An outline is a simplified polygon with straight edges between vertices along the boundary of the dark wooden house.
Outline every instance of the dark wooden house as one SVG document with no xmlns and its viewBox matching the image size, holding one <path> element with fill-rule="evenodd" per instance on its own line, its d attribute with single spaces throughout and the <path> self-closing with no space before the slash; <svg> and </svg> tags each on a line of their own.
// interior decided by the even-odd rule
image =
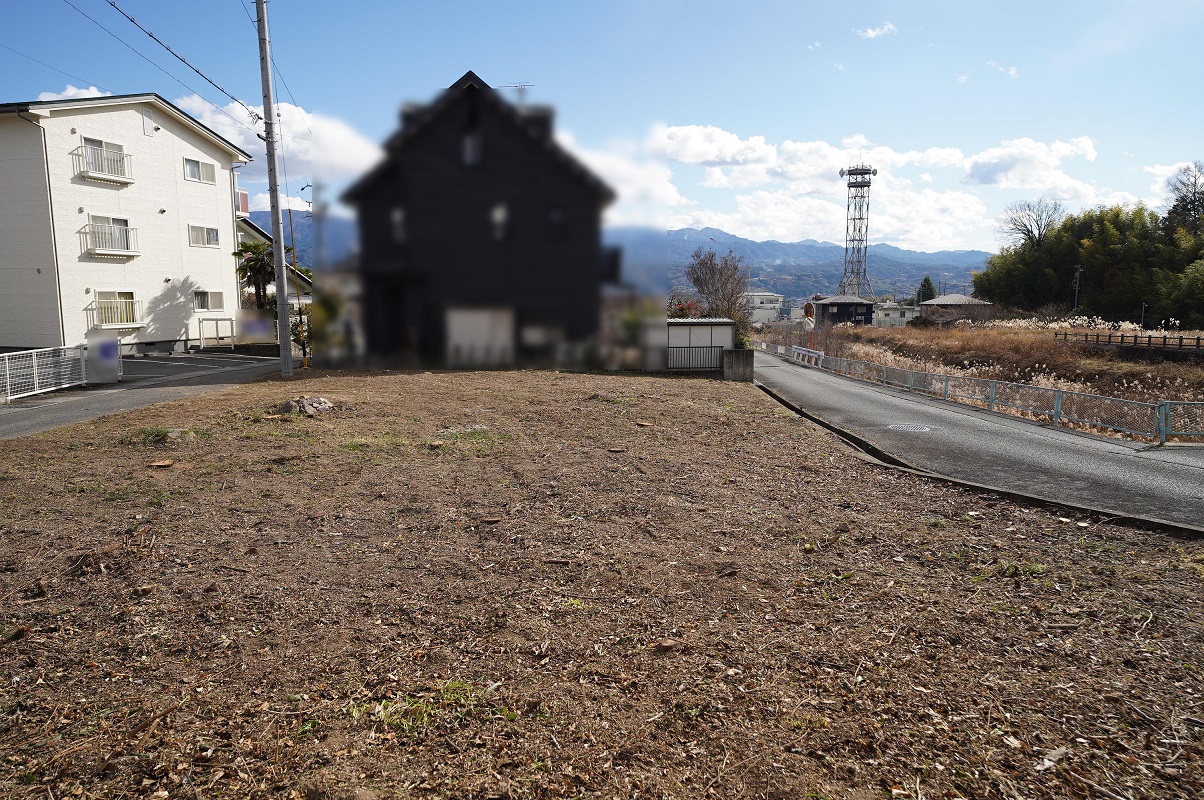
<svg viewBox="0 0 1204 800">
<path fill-rule="evenodd" d="M 816 312 L 816 324 L 828 326 L 845 323 L 850 323 L 856 325 L 872 325 L 873 319 L 874 301 L 851 295 L 837 295 L 814 301 Z"/>
<path fill-rule="evenodd" d="M 423 362 L 460 366 L 503 366 L 517 362 L 546 360 L 587 346 L 597 334 L 602 285 L 618 279 L 617 253 L 604 252 L 600 242 L 602 210 L 615 198 L 611 190 L 553 140 L 553 112 L 551 107 L 512 105 L 470 71 L 429 104 L 404 106 L 399 130 L 385 142 L 386 159 L 345 192 L 344 200 L 357 208 L 360 234 L 364 326 L 369 356 L 417 356 Z"/>
</svg>

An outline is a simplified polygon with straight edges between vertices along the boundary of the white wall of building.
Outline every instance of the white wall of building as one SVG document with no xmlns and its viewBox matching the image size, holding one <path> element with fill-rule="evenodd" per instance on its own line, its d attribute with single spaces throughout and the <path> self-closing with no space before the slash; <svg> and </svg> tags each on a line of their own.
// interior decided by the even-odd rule
<svg viewBox="0 0 1204 800">
<path fill-rule="evenodd" d="M 16 116 L 0 116 L 0 347 L 18 349 L 61 346 L 62 341 L 49 200 L 42 132 L 38 126 Z"/>
<path fill-rule="evenodd" d="M 239 299 L 233 252 L 237 245 L 233 199 L 232 153 L 151 102 L 101 107 L 57 109 L 41 119 L 46 135 L 58 249 L 64 335 L 68 344 L 83 342 L 89 330 L 86 310 L 100 291 L 132 291 L 147 324 L 143 328 L 120 331 L 122 344 L 198 340 L 200 319 L 234 317 Z M 132 185 L 103 183 L 79 177 L 71 152 L 83 144 L 84 137 L 120 144 L 131 160 Z M 137 232 L 139 255 L 128 258 L 102 258 L 87 254 L 83 232 L 92 215 L 125 218 Z M 214 164 L 214 183 L 206 183 L 185 179 L 184 158 Z M 190 245 L 189 224 L 218 229 L 218 246 Z M 222 310 L 194 311 L 195 291 L 222 292 Z"/>
</svg>

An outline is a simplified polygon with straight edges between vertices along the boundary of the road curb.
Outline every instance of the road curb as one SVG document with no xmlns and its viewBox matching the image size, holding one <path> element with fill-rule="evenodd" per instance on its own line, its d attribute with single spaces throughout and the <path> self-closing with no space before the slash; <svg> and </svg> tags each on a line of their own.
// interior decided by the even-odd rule
<svg viewBox="0 0 1204 800">
<path fill-rule="evenodd" d="M 973 490 L 992 493 L 1030 504 L 1088 513 L 1107 518 L 1103 521 L 1115 522 L 1146 529 L 1194 538 L 1204 537 L 1204 528 L 1187 525 L 1157 518 L 1134 516 L 1112 510 L 1074 504 L 1047 497 L 960 479 L 916 467 L 863 438 L 832 423 L 796 405 L 759 381 L 754 380 L 755 386 L 784 407 L 834 434 L 857 452 L 862 459 L 881 466 Z"/>
</svg>

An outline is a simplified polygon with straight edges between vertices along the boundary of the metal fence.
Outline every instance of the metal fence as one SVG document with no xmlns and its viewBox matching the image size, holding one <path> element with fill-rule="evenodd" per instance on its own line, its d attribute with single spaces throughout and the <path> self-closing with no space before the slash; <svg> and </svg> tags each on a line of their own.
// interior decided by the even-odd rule
<svg viewBox="0 0 1204 800">
<path fill-rule="evenodd" d="M 86 380 L 86 355 L 84 345 L 68 347 L 47 348 L 0 354 L 0 401 L 5 402 L 43 392 L 84 384 Z"/>
<path fill-rule="evenodd" d="M 715 346 L 677 347 L 669 346 L 667 350 L 667 370 L 721 370 L 723 366 L 722 358 L 723 346 Z"/>
<path fill-rule="evenodd" d="M 1077 423 L 1158 440 L 1162 444 L 1171 436 L 1204 436 L 1204 402 L 1161 401 L 1149 403 L 1010 382 L 910 370 L 850 359 L 821 356 L 821 368 L 851 377 L 917 392 L 1002 413 L 1026 412 L 1057 426 L 1067 423 Z"/>
</svg>

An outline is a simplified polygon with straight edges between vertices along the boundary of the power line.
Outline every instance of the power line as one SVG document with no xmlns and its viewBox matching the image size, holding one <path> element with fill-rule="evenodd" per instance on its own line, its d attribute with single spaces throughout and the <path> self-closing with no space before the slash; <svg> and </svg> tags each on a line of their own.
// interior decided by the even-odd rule
<svg viewBox="0 0 1204 800">
<path fill-rule="evenodd" d="M 220 106 L 206 99 L 198 92 L 126 42 L 95 19 L 83 11 L 68 0 L 62 0 L 68 5 L 152 66 L 183 87 L 195 96 L 232 120 L 239 126 L 253 133 L 257 136 L 261 135 L 254 129 L 239 120 Z"/>
<path fill-rule="evenodd" d="M 206 75 L 181 56 L 149 30 L 139 23 L 112 0 L 106 0 L 106 2 L 157 43 L 201 77 L 220 92 L 244 108 L 253 119 L 258 120 L 262 119 L 261 115 L 254 111 L 248 106 L 216 83 Z"/>
<path fill-rule="evenodd" d="M 104 91 L 110 91 L 105 87 L 54 67 L 33 57 L 21 52 L 0 42 L 1 47 L 42 66 L 88 85 L 93 86 Z"/>
</svg>

